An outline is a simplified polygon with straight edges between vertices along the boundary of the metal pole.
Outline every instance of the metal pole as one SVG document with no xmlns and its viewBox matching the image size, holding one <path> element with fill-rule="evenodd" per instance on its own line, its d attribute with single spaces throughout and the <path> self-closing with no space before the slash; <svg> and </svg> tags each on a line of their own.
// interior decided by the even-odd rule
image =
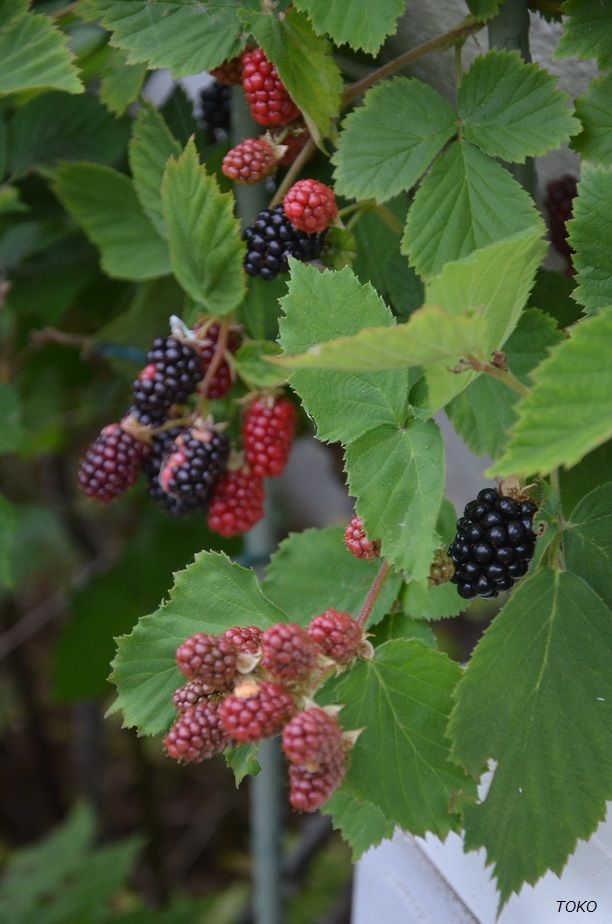
<svg viewBox="0 0 612 924">
<path fill-rule="evenodd" d="M 256 924 L 284 924 L 284 895 L 282 837 L 282 818 L 284 807 L 284 773 L 282 756 L 278 738 L 261 742 L 258 757 L 262 771 L 250 781 L 250 812 L 252 875 L 252 921 Z M 256 567 L 268 560 L 276 545 L 277 538 L 274 496 L 269 491 L 265 518 L 245 536 L 244 556 L 247 563 Z M 241 88 L 235 88 L 232 98 L 232 122 L 231 141 L 235 144 L 247 137 L 260 135 L 261 129 L 252 120 Z M 250 186 L 236 186 L 237 212 L 244 225 L 250 223 L 258 212 L 266 207 L 268 198 L 263 183 Z"/>
</svg>

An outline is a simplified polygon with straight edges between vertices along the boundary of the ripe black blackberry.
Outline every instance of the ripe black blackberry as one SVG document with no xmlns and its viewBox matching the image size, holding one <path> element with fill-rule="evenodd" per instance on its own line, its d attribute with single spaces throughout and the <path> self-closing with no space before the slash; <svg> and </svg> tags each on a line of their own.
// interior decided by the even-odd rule
<svg viewBox="0 0 612 924">
<path fill-rule="evenodd" d="M 495 488 L 487 488 L 480 491 L 476 499 L 467 504 L 463 516 L 457 522 L 457 534 L 448 551 L 456 567 L 455 574 L 449 579 L 456 584 L 459 595 L 466 599 L 478 596 L 489 598 L 496 597 L 500 591 L 509 590 L 517 580 L 526 573 L 534 553 L 535 535 L 533 531 L 533 518 L 537 508 L 533 502 L 502 495 Z"/>
<path fill-rule="evenodd" d="M 186 497 L 176 497 L 164 491 L 159 481 L 159 476 L 164 459 L 170 455 L 175 441 L 183 431 L 183 427 L 177 426 L 153 436 L 149 455 L 144 464 L 144 471 L 149 483 L 148 494 L 160 507 L 172 516 L 182 516 L 190 513 L 205 506 L 205 502 L 196 496 Z"/>
<path fill-rule="evenodd" d="M 292 256 L 303 262 L 315 259 L 321 252 L 326 232 L 311 234 L 295 229 L 285 215 L 281 204 L 271 209 L 265 209 L 260 212 L 253 224 L 244 231 L 244 238 L 247 243 L 247 252 L 244 263 L 245 270 L 249 275 L 258 276 L 265 280 L 270 280 L 280 273 L 288 271 L 288 258 Z"/>
<path fill-rule="evenodd" d="M 147 355 L 147 363 L 133 384 L 133 403 L 140 420 L 144 414 L 159 420 L 174 403 L 183 403 L 195 390 L 197 385 L 204 375 L 199 355 L 192 347 L 171 336 L 166 338 L 157 338 L 153 343 Z"/>
<path fill-rule="evenodd" d="M 176 438 L 170 454 L 163 461 L 159 476 L 159 483 L 165 492 L 180 500 L 186 500 L 189 504 L 196 498 L 200 503 L 208 501 L 219 477 L 225 471 L 230 453 L 230 443 L 227 436 L 211 427 L 195 426 L 185 430 Z"/>
<path fill-rule="evenodd" d="M 231 88 L 220 84 L 215 80 L 202 90 L 200 99 L 201 103 L 202 119 L 206 127 L 212 130 L 220 129 L 229 133 L 231 116 Z"/>
</svg>

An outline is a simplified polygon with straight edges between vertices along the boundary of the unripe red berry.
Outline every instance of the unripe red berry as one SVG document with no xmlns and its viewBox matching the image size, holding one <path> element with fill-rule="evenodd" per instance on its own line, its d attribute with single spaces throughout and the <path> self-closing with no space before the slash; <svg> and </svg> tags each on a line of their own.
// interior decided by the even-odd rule
<svg viewBox="0 0 612 924">
<path fill-rule="evenodd" d="M 218 703 L 210 701 L 204 701 L 188 708 L 177 719 L 164 740 L 165 749 L 168 756 L 182 763 L 194 762 L 198 763 L 226 749 L 231 744 L 220 720 Z"/>
<path fill-rule="evenodd" d="M 222 636 L 207 635 L 203 633 L 197 633 L 186 639 L 176 650 L 176 660 L 179 668 L 188 679 L 197 679 L 202 683 L 202 687 L 206 694 L 217 692 L 227 691 L 236 677 L 238 651 L 233 643 Z"/>
<path fill-rule="evenodd" d="M 227 697 L 223 702 L 220 709 L 220 718 L 226 732 L 233 740 L 243 743 L 252 743 L 278 734 L 295 712 L 295 706 L 289 692 L 280 685 L 266 680 L 258 684 L 248 681 L 236 687 L 233 694 Z"/>
<path fill-rule="evenodd" d="M 185 712 L 187 709 L 208 698 L 205 686 L 200 680 L 190 680 L 188 683 L 176 690 L 173 695 L 173 703 L 176 709 L 179 714 Z"/>
<path fill-rule="evenodd" d="M 209 507 L 208 525 L 211 530 L 224 537 L 243 534 L 249 530 L 263 517 L 265 495 L 262 477 L 244 469 L 226 471 L 217 484 Z"/>
<path fill-rule="evenodd" d="M 379 557 L 380 551 L 380 542 L 369 540 L 365 532 L 361 518 L 354 516 L 346 528 L 344 537 L 346 547 L 356 558 L 361 559 L 370 560 Z"/>
<path fill-rule="evenodd" d="M 287 125 L 300 115 L 300 111 L 287 92 L 278 75 L 277 69 L 267 58 L 262 48 L 244 53 L 242 60 L 243 67 L 242 82 L 245 94 L 253 119 L 261 125 Z"/>
<path fill-rule="evenodd" d="M 81 487 L 85 494 L 98 500 L 103 503 L 108 503 L 125 491 L 135 482 L 142 468 L 144 460 L 150 451 L 148 445 L 127 432 L 119 423 L 113 423 L 104 428 L 88 449 L 82 461 L 78 478 Z"/>
<path fill-rule="evenodd" d="M 326 802 L 343 781 L 346 770 L 345 757 L 343 753 L 339 753 L 330 761 L 315 771 L 311 771 L 300 765 L 291 764 L 289 768 L 290 796 L 290 803 L 294 809 L 305 812 L 313 812 Z"/>
<path fill-rule="evenodd" d="M 242 79 L 242 55 L 227 60 L 217 67 L 210 70 L 211 75 L 221 86 L 231 86 L 240 84 Z"/>
<path fill-rule="evenodd" d="M 308 628 L 308 633 L 323 653 L 330 658 L 340 664 L 347 664 L 357 656 L 364 641 L 363 631 L 360 625 L 353 619 L 349 613 L 330 609 L 313 619 Z"/>
<path fill-rule="evenodd" d="M 257 183 L 273 173 L 276 169 L 278 161 L 278 151 L 271 143 L 264 138 L 253 139 L 249 137 L 232 149 L 225 155 L 222 164 L 222 172 L 236 183 L 246 185 Z"/>
<path fill-rule="evenodd" d="M 293 226 L 307 233 L 315 233 L 324 231 L 336 219 L 338 211 L 333 190 L 324 184 L 313 179 L 303 179 L 295 183 L 286 194 L 283 201 L 283 211 Z"/>
<path fill-rule="evenodd" d="M 239 651 L 251 654 L 257 653 L 261 646 L 262 630 L 255 626 L 236 626 L 228 629 L 224 632 L 224 637 L 230 640 L 236 647 Z"/>
<path fill-rule="evenodd" d="M 204 333 L 198 333 L 199 329 L 197 325 L 195 331 L 198 335 L 197 347 L 201 362 L 201 372 L 203 377 L 198 390 L 205 398 L 218 399 L 225 397 L 232 388 L 234 377 L 232 368 L 226 357 L 222 358 L 216 367 L 212 378 L 208 379 L 206 374 L 215 356 L 220 332 L 220 325 L 216 322 L 207 326 Z M 230 330 L 224 352 L 232 354 L 236 352 L 242 340 L 236 331 Z M 203 392 L 204 387 L 206 391 L 205 396 Z"/>
<path fill-rule="evenodd" d="M 310 637 L 307 631 L 297 624 L 289 623 L 278 623 L 265 630 L 262 637 L 262 653 L 261 666 L 275 679 L 287 682 L 302 680 L 310 674 L 316 662 L 318 651 L 316 645 Z"/>
<path fill-rule="evenodd" d="M 295 715 L 283 730 L 282 740 L 283 750 L 290 763 L 298 764 L 313 772 L 336 758 L 343 753 L 344 746 L 342 729 L 336 718 L 319 707 L 313 707 Z"/>
<path fill-rule="evenodd" d="M 296 424 L 296 413 L 293 403 L 285 399 L 261 398 L 252 402 L 245 412 L 242 429 L 243 445 L 247 461 L 254 474 L 262 476 L 274 477 L 280 475 L 286 464 L 291 450 Z"/>
</svg>

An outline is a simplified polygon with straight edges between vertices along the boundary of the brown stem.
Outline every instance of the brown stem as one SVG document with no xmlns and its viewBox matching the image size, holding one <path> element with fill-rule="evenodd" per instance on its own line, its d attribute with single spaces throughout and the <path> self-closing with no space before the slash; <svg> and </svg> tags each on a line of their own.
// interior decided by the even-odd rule
<svg viewBox="0 0 612 924">
<path fill-rule="evenodd" d="M 509 370 L 500 368 L 490 363 L 482 362 L 469 354 L 466 359 L 467 365 L 474 370 L 487 374 L 497 379 L 515 391 L 522 396 L 529 395 L 529 389 L 518 380 Z"/>
<path fill-rule="evenodd" d="M 365 627 L 384 584 L 388 577 L 390 572 L 390 564 L 384 560 L 369 590 L 357 620 L 360 626 Z"/>
<path fill-rule="evenodd" d="M 223 320 L 219 322 L 219 333 L 213 356 L 210 364 L 207 370 L 201 386 L 199 390 L 201 398 L 205 400 L 208 394 L 208 390 L 224 358 L 228 342 L 228 320 Z"/>
<path fill-rule="evenodd" d="M 269 207 L 272 208 L 281 202 L 285 194 L 292 185 L 302 168 L 315 152 L 316 148 L 315 142 L 311 138 L 307 142 L 298 155 L 279 186 L 270 202 Z"/>
<path fill-rule="evenodd" d="M 386 63 L 366 76 L 347 87 L 344 94 L 344 105 L 348 103 L 380 80 L 389 77 L 430 52 L 442 49 L 459 41 L 463 41 L 470 35 L 482 29 L 485 23 L 471 21 L 463 21 L 451 30 L 427 41 L 416 47 L 405 52 Z"/>
<path fill-rule="evenodd" d="M 74 347 L 86 352 L 90 348 L 92 341 L 91 337 L 70 333 L 51 327 L 31 331 L 30 336 L 31 343 L 36 346 L 40 346 L 49 343 L 54 343 L 66 346 Z"/>
</svg>

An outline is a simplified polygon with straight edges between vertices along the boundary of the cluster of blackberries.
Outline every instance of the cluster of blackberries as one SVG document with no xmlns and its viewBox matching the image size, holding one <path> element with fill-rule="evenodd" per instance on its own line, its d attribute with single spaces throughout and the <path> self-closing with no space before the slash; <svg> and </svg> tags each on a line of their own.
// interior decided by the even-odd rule
<svg viewBox="0 0 612 924">
<path fill-rule="evenodd" d="M 315 259 L 321 254 L 326 232 L 312 234 L 297 229 L 287 218 L 281 204 L 261 211 L 254 222 L 243 233 L 248 248 L 244 261 L 244 268 L 249 275 L 258 276 L 265 280 L 270 280 L 282 272 L 288 272 L 288 260 L 290 256 L 304 262 Z"/>
<path fill-rule="evenodd" d="M 455 565 L 455 574 L 449 579 L 457 585 L 458 592 L 465 600 L 477 596 L 488 598 L 497 597 L 499 592 L 509 590 L 517 580 L 526 574 L 534 552 L 536 537 L 533 530 L 533 519 L 537 509 L 533 502 L 525 498 L 504 496 L 495 488 L 487 488 L 480 491 L 476 499 L 466 505 L 463 516 L 457 522 L 457 534 L 448 551 Z"/>
<path fill-rule="evenodd" d="M 331 609 L 311 621 L 307 629 L 292 623 L 279 623 L 263 631 L 254 626 L 233 627 L 220 636 L 199 633 L 185 640 L 176 652 L 177 663 L 188 682 L 175 692 L 173 699 L 178 715 L 164 742 L 167 755 L 180 762 L 199 762 L 236 744 L 254 743 L 281 733 L 284 752 L 289 764 L 290 802 L 298 810 L 312 812 L 326 801 L 343 780 L 354 733 L 344 733 L 337 720 L 338 707 L 322 708 L 312 705 L 312 696 L 330 675 L 347 666 L 357 657 L 371 657 L 372 650 L 360 625 L 347 613 Z"/>
<path fill-rule="evenodd" d="M 242 456 L 236 453 L 229 468 L 231 445 L 223 427 L 201 418 L 197 413 L 178 409 L 199 389 L 201 398 L 221 398 L 228 394 L 234 382 L 228 356 L 236 350 L 240 342 L 235 332 L 230 332 L 223 355 L 219 357 L 220 324 L 203 324 L 196 327 L 186 340 L 176 335 L 155 340 L 147 356 L 147 362 L 133 385 L 132 405 L 123 421 L 105 427 L 88 450 L 81 465 L 79 481 L 85 493 L 105 503 L 117 497 L 134 483 L 141 471 L 147 476 L 149 496 L 171 515 L 181 515 L 208 508 L 208 524 L 212 530 L 224 536 L 243 534 L 260 520 L 264 512 L 264 478 L 278 476 L 288 461 L 295 429 L 296 417 L 293 403 L 274 394 L 254 398 L 245 407 L 242 423 Z"/>
</svg>

